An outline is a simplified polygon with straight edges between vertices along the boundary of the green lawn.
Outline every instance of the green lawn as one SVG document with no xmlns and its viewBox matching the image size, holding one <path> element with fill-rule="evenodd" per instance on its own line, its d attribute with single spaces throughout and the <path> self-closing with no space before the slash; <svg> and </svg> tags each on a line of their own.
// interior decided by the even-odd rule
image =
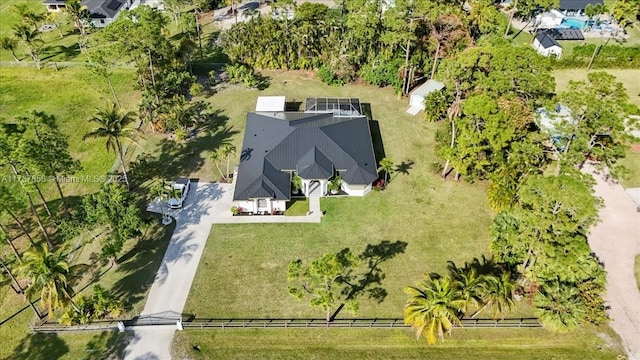
<svg viewBox="0 0 640 360">
<path fill-rule="evenodd" d="M 269 359 L 346 359 L 354 360 L 387 359 L 493 359 L 497 360 L 526 359 L 563 359 L 588 360 L 619 359 L 620 354 L 607 330 L 587 329 L 579 334 L 575 333 L 552 335 L 540 329 L 455 329 L 452 336 L 434 346 L 427 346 L 424 340 L 416 340 L 414 334 L 408 329 L 266 329 L 241 330 L 189 330 L 177 333 L 173 350 L 174 359 L 248 359 L 252 358 Z M 195 345 L 200 346 L 200 351 L 194 350 Z"/>
<path fill-rule="evenodd" d="M 105 80 L 92 76 L 85 68 L 65 68 L 58 71 L 51 69 L 36 70 L 28 68 L 0 67 L 0 122 L 9 123 L 15 121 L 15 117 L 23 115 L 32 110 L 43 111 L 54 116 L 61 131 L 67 135 L 72 156 L 82 162 L 82 170 L 76 175 L 105 175 L 111 168 L 116 157 L 113 153 L 108 153 L 102 139 L 84 141 L 82 137 L 96 126 L 87 120 L 95 114 L 95 109 L 104 107 L 113 100 Z M 114 86 L 125 108 L 134 109 L 139 96 L 134 89 L 134 73 L 130 70 L 117 70 L 112 77 Z M 70 183 L 61 185 L 66 195 L 80 195 L 99 189 L 100 183 Z"/>
<path fill-rule="evenodd" d="M 308 261 L 326 253 L 337 252 L 346 247 L 358 254 L 368 245 L 376 245 L 384 241 L 406 243 L 406 250 L 381 265 L 386 277 L 381 285 L 389 293 L 381 304 L 366 298 L 361 299 L 361 316 L 400 317 L 405 298 L 400 287 L 414 283 L 424 272 L 444 271 L 448 259 L 459 263 L 486 254 L 489 242 L 488 226 L 493 215 L 486 204 L 485 183 L 468 184 L 463 182 L 443 181 L 432 169 L 432 164 L 438 160 L 433 153 L 435 124 L 427 124 L 420 116 L 412 117 L 404 113 L 408 105 L 407 99 L 399 99 L 387 89 L 356 85 L 341 87 L 326 86 L 304 72 L 268 72 L 272 84 L 266 91 L 249 90 L 239 87 L 229 87 L 208 99 L 222 109 L 230 127 L 238 132 L 231 139 L 239 149 L 246 113 L 254 108 L 257 95 L 286 94 L 287 100 L 302 102 L 306 96 L 328 96 L 359 97 L 361 101 L 370 104 L 372 114 L 380 131 L 386 156 L 406 165 L 406 174 L 398 174 L 384 192 L 373 192 L 362 198 L 351 197 L 322 199 L 321 208 L 327 212 L 321 224 L 284 224 L 214 225 L 185 309 L 202 317 L 215 316 L 322 316 L 322 312 L 292 298 L 286 293 L 286 270 L 288 262 L 298 259 Z M 251 286 L 246 284 L 260 284 L 258 288 Z M 262 299 L 256 304 L 256 296 Z"/>
<path fill-rule="evenodd" d="M 294 199 L 288 203 L 288 207 L 284 215 L 291 216 L 301 216 L 306 215 L 309 211 L 309 202 L 307 198 L 302 199 Z"/>
</svg>

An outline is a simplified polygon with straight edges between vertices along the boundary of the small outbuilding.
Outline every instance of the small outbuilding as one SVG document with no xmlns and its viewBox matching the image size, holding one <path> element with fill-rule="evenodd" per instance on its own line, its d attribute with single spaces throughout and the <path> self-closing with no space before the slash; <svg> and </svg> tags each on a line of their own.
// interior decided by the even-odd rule
<svg viewBox="0 0 640 360">
<path fill-rule="evenodd" d="M 444 84 L 435 80 L 431 79 L 426 82 L 413 90 L 410 94 L 410 107 L 406 112 L 412 115 L 415 115 L 422 110 L 426 109 L 424 103 L 426 97 L 431 93 L 435 91 L 439 91 L 444 88 Z"/>
<path fill-rule="evenodd" d="M 281 112 L 285 111 L 285 96 L 259 96 L 257 100 L 255 112 Z"/>
<path fill-rule="evenodd" d="M 545 32 L 539 32 L 535 37 L 533 44 L 534 49 L 541 55 L 546 56 L 553 56 L 560 57 L 562 54 L 562 48 L 553 36 Z"/>
</svg>

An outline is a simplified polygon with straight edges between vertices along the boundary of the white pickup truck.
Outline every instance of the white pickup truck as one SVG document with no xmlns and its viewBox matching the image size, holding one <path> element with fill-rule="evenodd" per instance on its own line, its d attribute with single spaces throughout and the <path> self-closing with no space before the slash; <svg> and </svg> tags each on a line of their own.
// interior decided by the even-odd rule
<svg viewBox="0 0 640 360">
<path fill-rule="evenodd" d="M 176 191 L 176 197 L 170 197 L 168 200 L 168 204 L 171 209 L 177 209 L 182 208 L 188 194 L 190 187 L 190 183 L 191 183 L 189 178 L 179 178 L 171 185 Z"/>
</svg>

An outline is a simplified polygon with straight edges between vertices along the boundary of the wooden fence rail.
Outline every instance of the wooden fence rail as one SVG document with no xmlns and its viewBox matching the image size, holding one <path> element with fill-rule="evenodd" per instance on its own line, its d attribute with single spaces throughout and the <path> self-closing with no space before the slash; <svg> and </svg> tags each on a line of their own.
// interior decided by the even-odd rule
<svg viewBox="0 0 640 360">
<path fill-rule="evenodd" d="M 189 321 L 182 321 L 182 328 L 187 329 L 233 329 L 308 328 L 408 328 L 403 319 L 399 318 L 358 318 L 338 319 L 328 322 L 324 319 L 308 318 L 296 319 L 274 318 L 245 319 L 239 318 L 213 318 L 203 319 L 189 319 Z M 537 318 L 488 319 L 462 319 L 462 324 L 455 327 L 474 328 L 540 328 L 541 326 Z M 73 331 L 95 331 L 118 330 L 118 321 L 102 321 L 84 325 L 67 326 L 56 323 L 47 323 L 39 325 L 32 325 L 31 330 L 35 332 L 47 333 Z M 180 318 L 172 317 L 147 316 L 134 319 L 123 321 L 126 328 L 131 329 L 142 326 L 175 325 Z"/>
</svg>

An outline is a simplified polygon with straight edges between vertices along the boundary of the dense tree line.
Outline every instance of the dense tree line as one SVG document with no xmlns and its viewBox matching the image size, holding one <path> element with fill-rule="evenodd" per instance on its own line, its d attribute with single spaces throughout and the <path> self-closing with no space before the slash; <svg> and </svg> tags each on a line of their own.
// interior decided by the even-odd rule
<svg viewBox="0 0 640 360">
<path fill-rule="evenodd" d="M 375 85 L 383 86 L 393 85 L 399 92 L 412 71 L 413 76 L 432 75 L 438 60 L 455 54 L 486 35 L 496 34 L 506 27 L 506 20 L 488 0 L 471 1 L 471 11 L 464 10 L 462 2 L 448 2 L 442 1 L 428 2 L 398 1 L 391 7 L 380 1 L 346 0 L 340 8 L 330 9 L 323 5 L 305 3 L 296 8 L 294 20 L 260 17 L 236 25 L 221 35 L 221 43 L 225 51 L 233 61 L 245 63 L 253 67 L 275 69 L 319 69 L 325 82 L 340 84 L 348 82 L 358 76 Z"/>
</svg>

